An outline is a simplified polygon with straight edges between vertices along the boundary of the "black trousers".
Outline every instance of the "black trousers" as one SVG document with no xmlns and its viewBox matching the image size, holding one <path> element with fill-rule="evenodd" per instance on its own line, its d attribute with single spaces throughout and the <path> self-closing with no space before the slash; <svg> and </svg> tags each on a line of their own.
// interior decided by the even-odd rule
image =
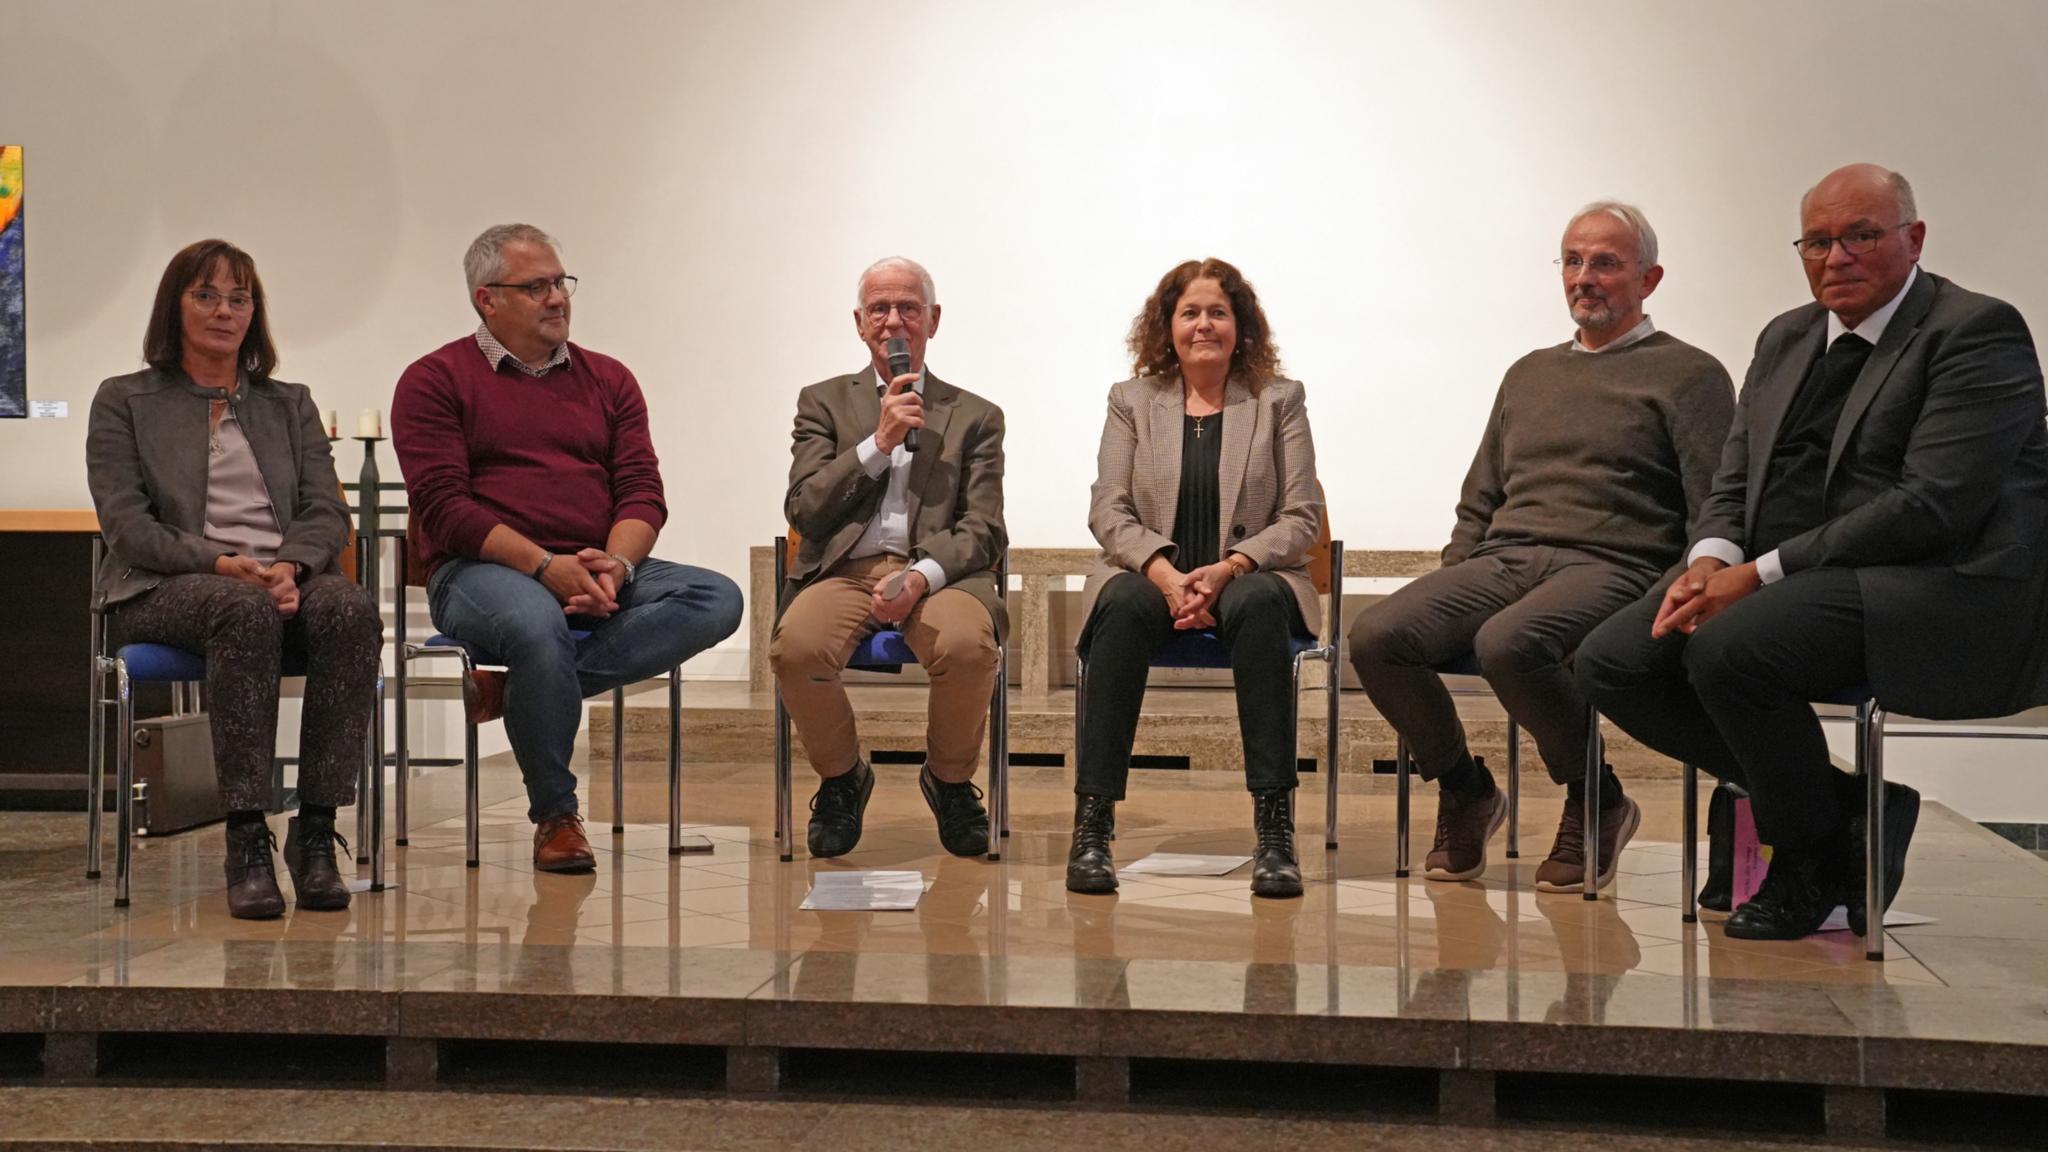
<svg viewBox="0 0 2048 1152">
<path fill-rule="evenodd" d="M 1075 793 L 1122 801 L 1125 795 L 1130 757 L 1152 656 L 1174 636 L 1173 620 L 1162 591 L 1141 575 L 1125 571 L 1109 579 L 1100 593 L 1080 641 L 1080 653 L 1088 663 L 1083 708 L 1083 749 L 1076 775 Z M 1303 631 L 1297 601 L 1285 581 L 1275 573 L 1255 572 L 1232 580 L 1225 588 L 1214 611 L 1218 635 L 1230 648 L 1247 784 L 1252 791 L 1295 787 L 1297 780 L 1292 701 L 1292 657 L 1288 638 Z"/>
<path fill-rule="evenodd" d="M 1796 573 L 1737 602 L 1688 636 L 1678 633 L 1654 640 L 1649 631 L 1662 597 L 1661 588 L 1607 620 L 1580 644 L 1575 673 L 1584 696 L 1608 718 L 1646 745 L 1748 790 L 1760 839 L 1778 848 L 1816 846 L 1841 828 L 1857 794 L 1848 777 L 1833 766 L 1812 700 L 1865 682 L 1864 609 L 1856 575 L 1852 570 L 1820 568 Z"/>
<path fill-rule="evenodd" d="M 1588 708 L 1572 678 L 1570 657 L 1592 628 L 1643 595 L 1655 575 L 1572 549 L 1532 545 L 1503 547 L 1426 574 L 1361 612 L 1349 630 L 1349 657 L 1370 700 L 1409 745 L 1422 778 L 1433 781 L 1467 752 L 1465 733 L 1451 697 L 1434 668 L 1474 651 L 1486 680 L 1510 715 L 1531 733 L 1554 782 L 1567 784 L 1584 779 Z"/>
</svg>

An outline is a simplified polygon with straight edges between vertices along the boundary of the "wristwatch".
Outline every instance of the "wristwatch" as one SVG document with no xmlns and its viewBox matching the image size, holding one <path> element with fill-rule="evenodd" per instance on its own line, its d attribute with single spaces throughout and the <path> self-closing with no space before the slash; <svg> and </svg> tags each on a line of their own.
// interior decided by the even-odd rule
<svg viewBox="0 0 2048 1152">
<path fill-rule="evenodd" d="M 537 580 L 541 579 L 544 572 L 554 558 L 554 553 L 548 551 L 543 557 L 531 574 L 532 578 Z"/>
<path fill-rule="evenodd" d="M 1256 565 L 1240 553 L 1232 552 L 1226 558 L 1225 562 L 1232 568 L 1234 576 L 1241 576 L 1249 574 L 1256 569 Z M 1238 564 L 1240 560 L 1244 561 L 1243 565 Z"/>
<path fill-rule="evenodd" d="M 616 553 L 612 553 L 608 555 L 623 567 L 625 574 L 621 586 L 630 585 L 634 581 L 636 574 L 636 566 L 621 555 Z"/>
</svg>

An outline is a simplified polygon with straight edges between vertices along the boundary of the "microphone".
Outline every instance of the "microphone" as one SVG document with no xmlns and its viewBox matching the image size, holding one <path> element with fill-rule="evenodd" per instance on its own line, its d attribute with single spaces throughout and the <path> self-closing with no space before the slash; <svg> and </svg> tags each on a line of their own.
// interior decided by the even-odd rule
<svg viewBox="0 0 2048 1152">
<path fill-rule="evenodd" d="M 898 337 L 886 340 L 885 351 L 892 380 L 912 371 L 912 362 L 906 338 Z M 910 428 L 903 439 L 903 446 L 912 453 L 917 452 L 919 444 L 919 428 Z"/>
</svg>

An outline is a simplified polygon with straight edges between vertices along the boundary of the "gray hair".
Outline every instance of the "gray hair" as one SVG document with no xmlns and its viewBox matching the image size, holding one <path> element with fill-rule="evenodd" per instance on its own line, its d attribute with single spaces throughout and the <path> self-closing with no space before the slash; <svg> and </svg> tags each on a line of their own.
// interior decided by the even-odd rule
<svg viewBox="0 0 2048 1152">
<path fill-rule="evenodd" d="M 936 303 L 935 285 L 930 274 L 920 263 L 905 257 L 891 256 L 877 261 L 862 272 L 856 284 L 856 307 L 863 305 L 865 284 L 872 275 L 888 269 L 902 269 L 913 273 L 918 279 L 924 304 L 929 307 Z"/>
<path fill-rule="evenodd" d="M 1657 236 L 1646 216 L 1639 207 L 1623 202 L 1609 199 L 1595 201 L 1584 206 L 1568 221 L 1567 228 L 1586 217 L 1597 214 L 1605 214 L 1627 225 L 1636 238 L 1639 262 L 1646 268 L 1657 265 L 1659 252 Z"/>
<path fill-rule="evenodd" d="M 468 248 L 463 259 L 464 272 L 472 302 L 476 288 L 498 279 L 504 272 L 503 251 L 508 244 L 523 242 L 543 245 L 559 253 L 560 245 L 554 238 L 537 227 L 520 223 L 492 226 L 479 235 Z"/>
</svg>

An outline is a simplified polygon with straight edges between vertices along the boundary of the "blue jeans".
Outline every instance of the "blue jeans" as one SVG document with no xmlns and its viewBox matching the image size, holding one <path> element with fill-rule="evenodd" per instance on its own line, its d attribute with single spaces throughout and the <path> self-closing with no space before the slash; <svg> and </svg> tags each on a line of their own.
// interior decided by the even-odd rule
<svg viewBox="0 0 2048 1152">
<path fill-rule="evenodd" d="M 504 706 L 507 732 L 528 793 L 530 819 L 535 823 L 578 810 L 575 777 L 569 766 L 581 720 L 581 700 L 662 674 L 737 631 L 743 598 L 735 582 L 716 572 L 650 558 L 638 567 L 635 580 L 618 593 L 619 610 L 606 620 L 564 616 L 561 605 L 540 582 L 500 564 L 454 559 L 438 568 L 427 584 L 431 616 L 438 630 L 472 646 L 485 662 L 507 665 Z M 571 628 L 591 634 L 580 641 L 572 637 Z"/>
</svg>

